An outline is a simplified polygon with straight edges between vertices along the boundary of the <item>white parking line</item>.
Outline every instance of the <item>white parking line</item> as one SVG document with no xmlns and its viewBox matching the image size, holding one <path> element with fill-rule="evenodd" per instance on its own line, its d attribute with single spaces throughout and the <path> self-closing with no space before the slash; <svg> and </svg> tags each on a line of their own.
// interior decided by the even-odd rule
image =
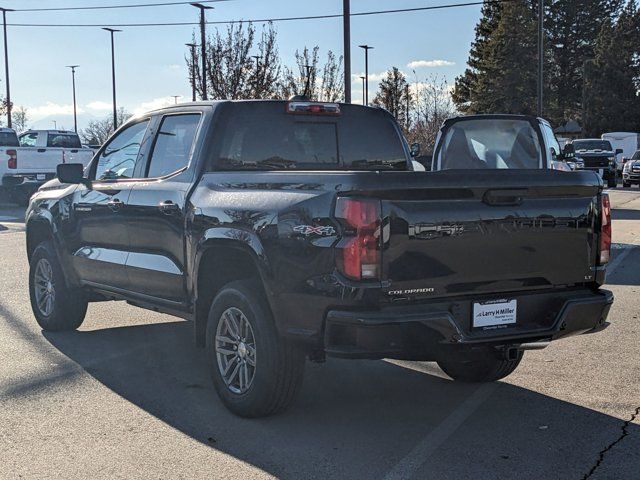
<svg viewBox="0 0 640 480">
<path fill-rule="evenodd" d="M 0 216 L 0 221 L 3 222 L 7 222 L 20 220 L 18 218 L 14 217 L 4 216 Z"/>
<path fill-rule="evenodd" d="M 610 274 L 615 270 L 629 253 L 634 249 L 635 245 L 625 245 L 623 246 L 619 246 L 614 250 L 623 250 L 607 265 L 607 273 Z"/>
<path fill-rule="evenodd" d="M 441 423 L 437 426 L 427 435 L 397 464 L 390 470 L 384 478 L 384 480 L 405 480 L 411 478 L 424 464 L 429 456 L 453 434 L 488 398 L 501 384 L 496 382 L 482 385 L 457 408 Z"/>
</svg>

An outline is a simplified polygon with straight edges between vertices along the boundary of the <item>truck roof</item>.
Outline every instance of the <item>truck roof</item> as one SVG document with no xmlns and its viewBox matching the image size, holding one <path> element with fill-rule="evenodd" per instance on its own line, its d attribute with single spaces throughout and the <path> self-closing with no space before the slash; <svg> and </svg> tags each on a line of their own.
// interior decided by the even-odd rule
<svg viewBox="0 0 640 480">
<path fill-rule="evenodd" d="M 14 129 L 6 127 L 0 127 L 0 133 L 16 133 Z"/>
<path fill-rule="evenodd" d="M 38 133 L 45 132 L 49 134 L 72 134 L 76 135 L 77 134 L 75 131 L 63 130 L 56 130 L 50 129 L 52 130 L 40 129 L 31 129 L 24 132 L 25 133 Z"/>
</svg>

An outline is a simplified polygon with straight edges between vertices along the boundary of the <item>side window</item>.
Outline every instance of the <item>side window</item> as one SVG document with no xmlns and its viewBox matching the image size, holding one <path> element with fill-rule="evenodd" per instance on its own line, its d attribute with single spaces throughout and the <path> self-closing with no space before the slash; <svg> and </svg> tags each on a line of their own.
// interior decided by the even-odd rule
<svg viewBox="0 0 640 480">
<path fill-rule="evenodd" d="M 545 141 L 547 145 L 547 149 L 548 155 L 550 160 L 554 160 L 551 152 L 552 147 L 557 156 L 561 155 L 561 150 L 558 142 L 552 129 L 547 125 L 542 125 Z"/>
<path fill-rule="evenodd" d="M 28 133 L 21 135 L 19 138 L 20 146 L 29 147 L 35 147 L 37 143 L 38 133 Z"/>
<path fill-rule="evenodd" d="M 163 118 L 151 156 L 147 176 L 151 178 L 166 176 L 187 166 L 189 162 L 192 146 L 201 116 L 200 114 L 184 114 L 167 116 Z"/>
<path fill-rule="evenodd" d="M 127 128 L 114 137 L 113 137 L 99 156 L 94 178 L 97 180 L 111 180 L 132 178 L 143 139 L 150 120 L 144 120 Z"/>
</svg>

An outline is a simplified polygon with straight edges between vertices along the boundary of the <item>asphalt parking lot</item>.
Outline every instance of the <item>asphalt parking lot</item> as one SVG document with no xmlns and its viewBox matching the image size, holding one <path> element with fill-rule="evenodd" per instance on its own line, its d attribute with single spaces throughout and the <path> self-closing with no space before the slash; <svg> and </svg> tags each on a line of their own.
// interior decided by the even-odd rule
<svg viewBox="0 0 640 480">
<path fill-rule="evenodd" d="M 86 321 L 77 333 L 43 333 L 33 319 L 28 298 L 23 209 L 0 203 L 0 463 L 0 478 L 316 478 L 385 479 L 432 478 L 607 479 L 640 478 L 640 189 L 612 189 L 615 246 L 607 284 L 617 297 L 605 331 L 557 342 L 544 350 L 527 352 L 520 368 L 506 380 L 481 386 L 454 384 L 434 364 L 421 362 L 329 360 L 325 365 L 308 363 L 303 390 L 298 402 L 287 413 L 267 419 L 247 420 L 234 417 L 221 405 L 209 381 L 204 353 L 193 347 L 189 323 L 115 302 L 90 305 Z"/>
</svg>

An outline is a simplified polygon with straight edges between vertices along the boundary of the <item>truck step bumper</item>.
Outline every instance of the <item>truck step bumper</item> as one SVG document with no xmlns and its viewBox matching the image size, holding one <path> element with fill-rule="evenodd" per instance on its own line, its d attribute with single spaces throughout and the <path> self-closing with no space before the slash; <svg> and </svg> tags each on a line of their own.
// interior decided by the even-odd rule
<svg viewBox="0 0 640 480">
<path fill-rule="evenodd" d="M 327 313 L 325 326 L 324 347 L 326 355 L 345 358 L 398 358 L 420 360 L 430 360 L 437 351 L 445 346 L 492 346 L 529 344 L 533 342 L 550 341 L 574 335 L 599 331 L 609 326 L 606 320 L 613 301 L 613 293 L 602 289 L 597 291 L 587 290 L 517 294 L 508 297 L 518 299 L 519 311 L 516 324 L 506 328 L 487 330 L 471 328 L 471 311 L 473 302 L 486 300 L 484 298 L 462 299 L 401 307 L 391 307 L 378 311 L 354 311 L 332 310 Z"/>
</svg>

